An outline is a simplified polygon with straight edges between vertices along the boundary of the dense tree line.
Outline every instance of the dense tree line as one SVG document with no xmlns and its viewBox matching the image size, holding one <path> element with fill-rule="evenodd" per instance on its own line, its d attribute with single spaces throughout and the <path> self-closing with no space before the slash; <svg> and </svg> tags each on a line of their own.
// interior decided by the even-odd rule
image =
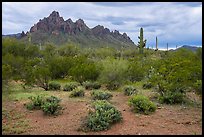
<svg viewBox="0 0 204 137">
<path fill-rule="evenodd" d="M 192 88 L 201 93 L 202 89 L 202 50 L 201 48 L 194 52 L 183 49 L 175 51 L 156 51 L 149 49 L 144 49 L 144 54 L 139 54 L 139 51 L 137 47 L 131 49 L 125 48 L 117 49 L 105 47 L 101 48 L 80 48 L 72 44 L 66 44 L 58 47 L 51 44 L 42 45 L 41 51 L 39 45 L 35 45 L 28 43 L 24 43 L 12 38 L 3 38 L 2 43 L 2 75 L 3 85 L 7 84 L 9 80 L 19 80 L 24 82 L 24 86 L 38 86 L 48 90 L 48 84 L 50 80 L 59 79 L 68 79 L 82 83 L 86 81 L 96 81 L 106 85 L 110 89 L 116 89 L 124 84 L 144 80 L 142 81 L 150 82 L 153 86 L 158 87 L 158 89 L 162 95 L 170 91 L 176 91 L 182 89 Z"/>
</svg>

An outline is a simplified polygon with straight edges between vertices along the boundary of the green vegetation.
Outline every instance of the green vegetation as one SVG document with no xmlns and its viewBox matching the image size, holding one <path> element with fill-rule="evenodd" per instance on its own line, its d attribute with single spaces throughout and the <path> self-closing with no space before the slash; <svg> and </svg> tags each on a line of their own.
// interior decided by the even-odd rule
<svg viewBox="0 0 204 137">
<path fill-rule="evenodd" d="M 80 87 L 80 83 L 76 82 L 70 82 L 66 84 L 65 83 L 63 90 L 64 91 L 71 91 L 78 87 L 79 85 Z"/>
<path fill-rule="evenodd" d="M 202 51 L 200 47 L 195 53 L 188 50 L 182 49 L 170 52 L 158 51 L 156 52 L 150 49 L 142 48 L 144 54 L 139 54 L 136 47 L 134 48 L 126 48 L 116 49 L 108 47 L 98 48 L 93 49 L 77 47 L 74 43 L 66 44 L 58 47 L 49 43 L 42 45 L 42 49 L 40 51 L 39 46 L 21 42 L 13 38 L 3 38 L 2 43 L 2 73 L 3 91 L 8 90 L 8 82 L 12 80 L 21 81 L 24 89 L 31 87 L 40 87 L 46 90 L 52 89 L 53 90 L 59 90 L 59 85 L 55 87 L 49 85 L 50 82 L 59 79 L 65 79 L 67 85 L 61 85 L 64 91 L 71 91 L 79 85 L 74 83 L 70 84 L 67 82 L 75 81 L 80 83 L 87 89 L 99 89 L 103 84 L 109 90 L 116 90 L 125 85 L 141 81 L 145 81 L 143 88 L 146 89 L 156 88 L 161 97 L 164 96 L 165 92 L 180 92 L 176 89 L 183 88 L 181 93 L 185 96 L 186 89 L 192 88 L 198 93 L 202 95 Z M 140 40 L 144 47 L 144 40 L 142 43 L 142 35 L 143 31 L 141 28 Z"/>
<path fill-rule="evenodd" d="M 69 97 L 83 97 L 85 93 L 84 91 L 85 89 L 81 86 L 80 86 L 76 88 L 72 91 L 71 92 Z"/>
<path fill-rule="evenodd" d="M 78 82 L 82 83 L 82 82 L 90 80 L 94 80 L 93 81 L 97 79 L 99 74 L 99 71 L 96 66 L 94 62 L 88 59 L 83 56 L 80 56 L 82 57 L 78 57 L 75 61 L 75 65 L 69 70 L 70 75 L 74 78 L 72 79 L 76 80 Z"/>
<path fill-rule="evenodd" d="M 152 82 L 148 82 L 143 84 L 143 89 L 149 89 L 153 87 L 154 86 L 150 83 Z"/>
<path fill-rule="evenodd" d="M 143 28 L 140 28 L 140 36 L 138 36 L 139 40 L 138 44 L 139 42 L 139 53 L 142 54 L 143 54 L 143 49 L 146 45 L 146 38 L 143 42 Z"/>
<path fill-rule="evenodd" d="M 86 131 L 98 131 L 105 130 L 109 129 L 112 124 L 118 122 L 122 120 L 122 115 L 120 111 L 119 111 L 112 105 L 108 102 L 104 100 L 98 100 L 92 103 L 92 108 L 94 109 L 90 109 L 89 114 L 86 118 L 83 124 L 82 129 Z"/>
<path fill-rule="evenodd" d="M 41 109 L 41 106 L 44 104 L 45 100 L 43 96 L 41 96 L 37 95 L 39 96 L 34 97 L 36 96 L 31 96 L 28 98 L 32 101 L 30 103 L 26 104 L 26 108 L 30 110 L 39 109 Z"/>
<path fill-rule="evenodd" d="M 198 93 L 202 95 L 202 80 L 197 80 L 193 85 L 193 87 L 197 92 Z"/>
<path fill-rule="evenodd" d="M 46 97 L 46 101 L 41 107 L 44 113 L 50 115 L 55 115 L 59 114 L 59 110 L 63 109 L 62 108 L 59 103 L 61 100 L 56 97 L 52 96 L 47 98 Z"/>
<path fill-rule="evenodd" d="M 59 84 L 61 83 L 55 82 L 50 82 L 48 86 L 49 86 L 49 90 L 60 90 L 61 85 Z"/>
<path fill-rule="evenodd" d="M 129 99 L 128 104 L 132 107 L 133 107 L 134 112 L 139 113 L 149 114 L 155 111 L 156 109 L 156 105 L 152 102 L 145 96 L 141 95 L 136 95 Z"/>
<path fill-rule="evenodd" d="M 100 90 L 93 90 L 91 93 L 92 98 L 95 100 L 107 100 L 113 96 L 111 93 L 112 92 Z"/>
<path fill-rule="evenodd" d="M 138 93 L 137 89 L 133 86 L 129 85 L 127 85 L 123 87 L 123 90 L 124 94 L 128 96 L 133 95 Z"/>
<path fill-rule="evenodd" d="M 122 91 L 126 95 L 130 96 L 129 104 L 135 112 L 150 114 L 156 110 L 155 104 L 148 99 L 155 101 L 160 101 L 157 103 L 176 104 L 184 103 L 187 99 L 186 93 L 194 91 L 202 96 L 202 49 L 198 49 L 195 53 L 189 50 L 181 49 L 174 51 L 169 50 L 168 52 L 143 48 L 139 52 L 138 47 L 130 48 L 125 47 L 118 49 L 107 47 L 102 47 L 93 49 L 84 47 L 82 48 L 72 44 L 67 44 L 60 46 L 52 45 L 48 43 L 43 45 L 41 51 L 38 45 L 33 45 L 30 43 L 24 43 L 12 38 L 3 38 L 2 43 L 2 87 L 3 102 L 6 96 L 16 101 L 21 100 L 27 101 L 29 95 L 31 102 L 25 105 L 29 110 L 42 109 L 45 114 L 54 115 L 59 113 L 61 108 L 58 98 L 50 97 L 52 95 L 59 97 L 65 95 L 71 97 L 84 97 L 86 90 L 91 90 L 91 95 L 92 99 L 97 100 L 93 106 L 94 110 L 90 112 L 87 118 L 85 126 L 88 130 L 97 131 L 108 129 L 111 124 L 122 119 L 121 114 L 116 108 L 106 101 L 112 97 L 112 92 L 117 91 Z M 70 92 L 51 92 L 47 90 L 61 90 Z M 144 42 L 141 34 L 140 37 L 144 47 Z M 2 128 L 5 132 L 8 129 Z M 72 100 L 77 100 L 77 98 L 72 98 Z M 16 87 L 15 83 L 18 83 Z"/>
<path fill-rule="evenodd" d="M 159 101 L 161 101 L 161 103 L 172 104 L 177 104 L 185 102 L 184 101 L 184 94 L 180 92 L 166 92 L 161 96 L 159 97 Z"/>
<path fill-rule="evenodd" d="M 86 81 L 81 84 L 86 88 L 84 89 L 99 89 L 101 86 L 99 82 L 96 82 Z"/>
<path fill-rule="evenodd" d="M 127 60 L 121 59 L 120 60 L 111 58 L 106 58 L 100 62 L 102 69 L 99 77 L 99 81 L 101 81 L 101 83 L 106 84 L 108 90 L 113 90 L 118 89 L 120 85 L 124 83 L 127 78 L 128 74 L 127 76 L 128 66 L 129 64 Z"/>
<path fill-rule="evenodd" d="M 148 78 L 151 83 L 155 86 L 157 87 L 157 91 L 159 92 L 162 99 L 162 100 L 166 100 L 167 98 L 175 100 L 176 96 L 179 96 L 181 100 L 184 96 L 185 98 L 185 92 L 186 94 L 188 87 L 193 87 L 195 82 L 198 80 L 202 80 L 202 71 L 201 60 L 199 60 L 197 56 L 193 52 L 186 50 L 182 49 L 175 52 L 170 53 L 170 52 L 158 62 L 155 62 L 153 67 L 149 70 Z M 166 101 L 169 102 L 176 103 L 180 103 L 183 101 L 182 100 L 179 101 Z M 167 102 L 165 101 L 161 101 L 165 103 Z"/>
<path fill-rule="evenodd" d="M 59 104 L 59 103 L 61 100 L 54 96 L 52 96 L 45 98 L 45 96 L 39 96 L 39 95 L 36 97 L 32 96 L 28 98 L 32 101 L 30 103 L 26 104 L 26 108 L 29 110 L 40 109 L 42 109 L 44 113 L 50 115 L 54 115 L 58 114 L 60 109 L 62 109 L 62 108 Z"/>
</svg>

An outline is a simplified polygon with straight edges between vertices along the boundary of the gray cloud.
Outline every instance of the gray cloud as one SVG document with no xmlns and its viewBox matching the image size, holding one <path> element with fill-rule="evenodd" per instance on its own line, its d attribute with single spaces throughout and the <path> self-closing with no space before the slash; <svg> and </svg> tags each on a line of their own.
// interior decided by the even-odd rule
<svg viewBox="0 0 204 137">
<path fill-rule="evenodd" d="M 126 23 L 122 21 L 113 21 L 112 24 L 115 25 L 124 25 Z"/>
<path fill-rule="evenodd" d="M 114 7 L 125 7 L 132 6 L 147 5 L 154 5 L 162 3 L 160 2 L 93 2 L 91 3 L 97 5 L 101 6 Z M 172 2 L 171 4 L 179 5 L 183 5 L 192 7 L 196 7 L 202 5 L 202 2 Z"/>
<path fill-rule="evenodd" d="M 202 5 L 202 2 L 174 2 L 174 4 L 183 5 L 192 7 L 196 7 Z"/>
<path fill-rule="evenodd" d="M 142 2 L 137 3 L 125 2 L 93 2 L 92 4 L 98 5 L 101 6 L 114 7 L 122 7 L 131 6 L 135 6 L 135 4 L 138 5 L 138 4 L 142 4 L 144 2 L 140 3 Z"/>
</svg>

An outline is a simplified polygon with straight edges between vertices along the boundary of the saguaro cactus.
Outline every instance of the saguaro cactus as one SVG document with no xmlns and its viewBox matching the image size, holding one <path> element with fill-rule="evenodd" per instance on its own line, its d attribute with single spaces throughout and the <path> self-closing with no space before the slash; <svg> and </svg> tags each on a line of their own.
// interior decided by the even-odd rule
<svg viewBox="0 0 204 137">
<path fill-rule="evenodd" d="M 168 50 L 168 42 L 167 44 L 167 52 Z"/>
<path fill-rule="evenodd" d="M 139 43 L 139 53 L 142 54 L 143 54 L 143 49 L 146 45 L 146 38 L 143 42 L 143 28 L 140 28 L 140 36 L 138 36 L 139 40 L 138 45 Z"/>
<path fill-rule="evenodd" d="M 156 36 L 156 50 L 158 50 L 158 40 Z"/>
</svg>

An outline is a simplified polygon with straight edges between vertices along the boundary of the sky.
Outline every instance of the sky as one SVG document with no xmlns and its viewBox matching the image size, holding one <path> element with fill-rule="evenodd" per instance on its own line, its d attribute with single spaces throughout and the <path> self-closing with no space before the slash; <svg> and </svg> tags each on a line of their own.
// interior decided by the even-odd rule
<svg viewBox="0 0 204 137">
<path fill-rule="evenodd" d="M 83 19 L 86 24 L 90 29 L 98 25 L 102 25 L 112 31 L 117 30 L 121 33 L 126 33 L 132 40 L 136 44 L 138 43 L 138 39 L 140 28 L 142 27 L 144 31 L 144 38 L 147 39 L 147 47 L 155 48 L 156 38 L 157 35 L 158 41 L 159 49 L 165 49 L 168 42 L 169 49 L 174 48 L 177 46 L 185 45 L 202 46 L 202 2 L 2 2 L 2 34 L 12 34 L 29 31 L 31 27 L 41 19 L 49 16 L 52 11 L 58 11 L 60 15 L 65 20 L 71 18 L 74 22 L 80 18 Z"/>
</svg>

